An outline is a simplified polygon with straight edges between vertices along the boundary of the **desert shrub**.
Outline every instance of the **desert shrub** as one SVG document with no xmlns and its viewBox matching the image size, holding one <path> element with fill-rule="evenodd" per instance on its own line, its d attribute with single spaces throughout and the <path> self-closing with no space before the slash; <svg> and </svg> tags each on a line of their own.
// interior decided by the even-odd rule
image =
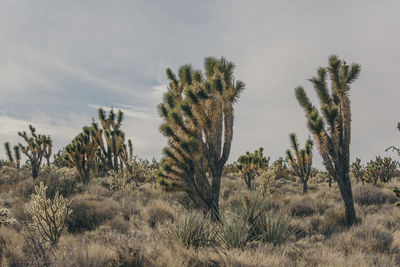
<svg viewBox="0 0 400 267">
<path fill-rule="evenodd" d="M 107 226 L 108 224 L 111 228 L 111 229 L 124 234 L 128 232 L 130 228 L 130 227 L 129 223 L 126 222 L 122 216 L 123 215 L 118 215 L 107 221 Z"/>
<path fill-rule="evenodd" d="M 172 223 L 167 226 L 167 232 L 168 236 L 175 240 L 182 245 L 187 248 L 194 248 L 205 247 L 213 245 L 215 240 L 215 232 L 213 229 L 212 224 L 209 218 L 203 216 L 203 214 L 198 211 L 191 211 Z"/>
<path fill-rule="evenodd" d="M 104 222 L 113 218 L 116 214 L 117 208 L 117 204 L 113 201 L 109 199 L 100 199 L 92 198 L 89 196 L 84 196 L 74 199 L 71 208 L 72 212 L 66 222 L 68 231 L 72 233 L 77 233 L 94 230 L 98 226 Z"/>
<path fill-rule="evenodd" d="M 246 220 L 240 217 L 232 216 L 228 219 L 222 219 L 217 231 L 217 237 L 218 243 L 224 245 L 227 249 L 240 248 L 246 248 L 250 241 L 255 239 L 250 237 L 249 231 L 251 227 Z"/>
<path fill-rule="evenodd" d="M 358 186 L 354 188 L 353 193 L 353 197 L 355 202 L 360 205 L 382 205 L 386 203 L 392 203 L 396 202 L 396 200 L 392 193 L 384 192 L 384 191 L 378 188 L 373 186 L 366 185 L 364 186 Z"/>
<path fill-rule="evenodd" d="M 326 210 L 323 216 L 321 222 L 320 220 L 317 227 L 317 231 L 322 234 L 326 236 L 330 236 L 332 234 L 336 232 L 338 232 L 346 228 L 346 219 L 345 214 L 341 209 L 335 208 L 331 208 L 327 210 Z"/>
<path fill-rule="evenodd" d="M 146 212 L 145 219 L 147 223 L 151 228 L 155 228 L 156 226 L 164 223 L 169 221 L 173 221 L 174 217 L 171 211 L 167 208 L 159 203 L 155 203 L 155 204 L 149 206 L 146 210 Z"/>
<path fill-rule="evenodd" d="M 0 227 L 10 227 L 17 221 L 13 218 L 10 218 L 8 215 L 9 210 L 4 208 L 2 209 L 0 209 Z"/>
<path fill-rule="evenodd" d="M 302 217 L 306 216 L 310 216 L 318 212 L 318 207 L 314 200 L 310 198 L 305 198 L 297 197 L 293 199 L 292 200 L 289 205 L 289 211 L 292 216 Z"/>
<path fill-rule="evenodd" d="M 263 215 L 260 221 L 260 237 L 261 241 L 272 244 L 275 246 L 279 246 L 291 240 L 297 236 L 301 231 L 299 227 L 291 225 L 291 218 L 287 215 L 282 214 L 284 213 L 280 212 L 269 213 Z"/>
<path fill-rule="evenodd" d="M 17 232 L 12 229 L 6 228 L 0 228 L 0 266 L 11 266 L 20 267 L 27 266 L 26 257 L 24 249 L 24 245 L 25 241 L 23 235 Z"/>
<path fill-rule="evenodd" d="M 276 176 L 273 170 L 264 170 L 266 171 L 262 171 L 256 178 L 259 184 L 259 189 L 264 195 L 268 194 L 269 190 L 275 181 Z"/>
<path fill-rule="evenodd" d="M 35 194 L 32 194 L 30 203 L 26 204 L 26 208 L 31 215 L 34 223 L 30 225 L 40 234 L 40 235 L 44 240 L 48 241 L 53 245 L 57 243 L 65 226 L 65 222 L 71 212 L 71 201 L 67 200 L 57 192 L 52 200 L 47 198 L 46 193 L 47 187 L 41 181 L 40 186 L 35 186 Z"/>
<path fill-rule="evenodd" d="M 0 168 L 0 185 L 13 185 L 20 181 L 20 175 L 17 169 L 7 166 L 2 166 L 4 167 Z"/>
</svg>

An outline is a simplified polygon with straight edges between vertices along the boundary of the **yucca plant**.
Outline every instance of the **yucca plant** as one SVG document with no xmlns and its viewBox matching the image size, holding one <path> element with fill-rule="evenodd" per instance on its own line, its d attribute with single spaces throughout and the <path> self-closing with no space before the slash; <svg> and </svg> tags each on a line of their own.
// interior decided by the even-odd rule
<svg viewBox="0 0 400 267">
<path fill-rule="evenodd" d="M 19 146 L 15 146 L 13 147 L 14 157 L 13 155 L 10 146 L 9 142 L 5 142 L 4 145 L 5 150 L 7 157 L 9 166 L 17 168 L 19 171 L 20 167 L 21 159 L 20 148 Z"/>
<path fill-rule="evenodd" d="M 260 171 L 268 169 L 269 161 L 270 158 L 266 158 L 263 154 L 263 148 L 261 147 L 252 153 L 248 152 L 244 155 L 240 156 L 237 161 L 238 161 L 237 168 L 240 171 L 242 179 L 244 180 L 246 184 L 248 189 L 251 190 L 252 188 L 252 182 L 255 176 L 259 174 Z"/>
<path fill-rule="evenodd" d="M 260 237 L 261 241 L 272 244 L 275 246 L 280 246 L 296 237 L 302 230 L 297 226 L 292 226 L 290 217 L 287 215 L 285 215 L 280 211 L 273 213 L 271 212 L 264 215 L 260 219 L 260 225 L 261 231 Z"/>
<path fill-rule="evenodd" d="M 96 155 L 98 147 L 97 143 L 93 137 L 91 127 L 84 127 L 83 132 L 76 136 L 72 142 L 68 145 L 65 148 L 64 160 L 70 164 L 71 166 L 76 168 L 80 176 L 81 181 L 85 184 L 89 183 L 90 175 L 90 170 L 92 169 Z"/>
<path fill-rule="evenodd" d="M 235 80 L 233 74 L 234 64 L 222 58 L 218 59 L 210 57 L 205 59 L 205 73 L 194 69 L 189 65 L 182 66 L 179 70 L 178 77 L 168 68 L 167 75 L 170 82 L 168 90 L 163 97 L 163 101 L 158 107 L 159 113 L 164 122 L 160 128 L 161 133 L 168 138 L 168 145 L 163 150 L 164 156 L 158 176 L 159 183 L 165 187 L 171 185 L 178 187 L 187 192 L 199 208 L 212 213 L 212 219 L 219 219 L 219 200 L 222 170 L 229 156 L 233 135 L 233 107 L 244 87 L 244 83 Z"/>
<path fill-rule="evenodd" d="M 320 111 L 311 103 L 302 86 L 295 89 L 295 94 L 300 106 L 304 109 L 307 119 L 307 124 L 309 129 L 313 136 L 321 155 L 325 166 L 330 176 L 337 182 L 345 207 L 346 221 L 349 226 L 355 224 L 357 220 L 354 204 L 349 174 L 350 162 L 351 117 L 351 112 L 349 94 L 350 86 L 358 77 L 361 69 L 360 65 L 356 64 L 347 65 L 345 61 L 340 60 L 334 55 L 329 57 L 329 66 L 326 68 L 319 68 L 316 75 L 309 80 L 313 85 L 319 99 L 321 107 Z M 330 80 L 330 91 L 328 84 L 328 75 Z"/>
<path fill-rule="evenodd" d="M 208 217 L 204 217 L 202 213 L 197 211 L 192 211 L 182 217 L 175 222 L 171 223 L 167 226 L 167 232 L 169 236 L 177 241 L 182 245 L 187 248 L 196 248 L 212 246 L 215 241 L 215 235 L 216 233 Z"/>
<path fill-rule="evenodd" d="M 308 193 L 308 188 L 307 184 L 311 174 L 312 162 L 312 151 L 313 143 L 310 138 L 306 142 L 304 149 L 299 149 L 299 145 L 297 141 L 297 137 L 295 133 L 291 133 L 289 136 L 290 138 L 291 146 L 293 150 L 294 156 L 290 150 L 286 150 L 286 157 L 292 172 L 295 176 L 299 177 L 303 184 L 303 194 Z"/>
<path fill-rule="evenodd" d="M 232 216 L 228 219 L 222 218 L 217 231 L 217 239 L 218 243 L 224 245 L 227 249 L 240 248 L 242 249 L 247 247 L 249 243 L 255 239 L 250 236 L 249 231 L 251 227 L 248 222 L 248 221 L 238 216 Z"/>
<path fill-rule="evenodd" d="M 110 111 L 109 110 L 108 116 L 103 108 L 98 108 L 98 116 L 101 124 L 101 128 L 93 121 L 91 129 L 91 134 L 98 145 L 100 150 L 98 154 L 99 158 L 102 163 L 102 166 L 105 166 L 107 172 L 111 170 L 116 172 L 123 167 L 123 163 L 127 164 L 128 160 L 125 156 L 126 145 L 125 144 L 125 133 L 121 129 L 121 125 L 123 121 L 124 117 L 124 113 L 119 109 L 117 115 L 114 111 L 112 107 Z"/>
<path fill-rule="evenodd" d="M 18 132 L 18 135 L 22 137 L 27 144 L 25 146 L 20 143 L 18 145 L 20 148 L 21 152 L 25 154 L 28 158 L 31 165 L 32 171 L 32 176 L 34 179 L 37 178 L 38 174 L 44 154 L 46 137 L 45 136 L 36 134 L 36 129 L 31 125 L 29 125 L 30 132 L 32 137 L 28 137 L 28 135 L 25 131 L 21 132 Z"/>
<path fill-rule="evenodd" d="M 360 181 L 361 181 L 364 186 L 365 179 L 364 176 L 365 175 L 365 171 L 364 167 L 361 163 L 361 159 L 357 158 L 356 159 L 351 165 L 351 171 L 356 179 L 357 183 Z"/>
</svg>

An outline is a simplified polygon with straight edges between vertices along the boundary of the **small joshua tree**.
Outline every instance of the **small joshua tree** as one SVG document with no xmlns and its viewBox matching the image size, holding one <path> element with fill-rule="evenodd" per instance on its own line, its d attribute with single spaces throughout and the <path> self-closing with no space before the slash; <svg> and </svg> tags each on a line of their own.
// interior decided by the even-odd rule
<svg viewBox="0 0 400 267">
<path fill-rule="evenodd" d="M 310 138 L 307 141 L 304 149 L 299 149 L 299 145 L 297 141 L 296 133 L 292 133 L 289 135 L 291 144 L 295 158 L 289 148 L 286 152 L 287 160 L 292 172 L 295 176 L 299 177 L 303 184 L 303 194 L 308 193 L 308 188 L 307 184 L 311 173 L 312 159 L 312 151 L 313 143 Z"/>
<path fill-rule="evenodd" d="M 52 140 L 50 136 L 43 136 L 43 155 L 46 160 L 47 164 L 47 166 L 50 166 L 50 160 L 52 153 Z"/>
<path fill-rule="evenodd" d="M 158 177 L 160 185 L 175 185 L 188 193 L 195 203 L 206 212 L 211 212 L 213 220 L 219 218 L 219 200 L 222 170 L 229 156 L 233 134 L 233 124 L 234 118 L 233 105 L 238 100 L 240 93 L 244 88 L 244 83 L 235 80 L 233 74 L 234 64 L 224 59 L 218 59 L 210 57 L 205 59 L 205 73 L 194 69 L 189 65 L 182 66 L 179 70 L 178 77 L 168 68 L 167 75 L 170 82 L 168 92 L 164 94 L 163 101 L 158 107 L 159 113 L 164 121 L 159 130 L 168 138 L 168 145 L 163 151 L 164 157 Z"/>
<path fill-rule="evenodd" d="M 20 147 L 18 146 L 14 146 L 13 149 L 14 154 L 15 158 L 13 156 L 11 151 L 9 142 L 5 142 L 4 144 L 5 150 L 8 160 L 10 167 L 16 167 L 19 171 L 20 167 L 21 158 L 20 151 Z"/>
<path fill-rule="evenodd" d="M 32 228 L 38 231 L 40 235 L 44 240 L 49 241 L 52 245 L 56 245 L 65 226 L 66 219 L 72 211 L 70 210 L 71 205 L 71 201 L 66 200 L 62 195 L 59 195 L 58 191 L 57 191 L 53 200 L 47 199 L 46 194 L 47 187 L 41 181 L 39 186 L 35 186 L 35 193 L 31 195 L 31 202 L 26 204 L 26 208 L 32 217 L 33 221 Z"/>
<path fill-rule="evenodd" d="M 263 154 L 263 148 L 261 147 L 257 150 L 256 150 L 252 153 L 248 152 L 247 151 L 245 155 L 240 156 L 238 159 L 238 163 L 237 167 L 241 173 L 241 177 L 243 178 L 246 183 L 248 189 L 251 190 L 252 188 L 252 182 L 255 176 L 259 174 L 259 171 L 268 169 L 269 162 L 269 158 L 266 158 Z"/>
<path fill-rule="evenodd" d="M 29 127 L 31 134 L 30 138 L 25 131 L 21 132 L 18 132 L 18 135 L 22 137 L 28 145 L 25 146 L 20 143 L 18 144 L 21 150 L 28 158 L 31 164 L 32 172 L 32 176 L 34 179 L 37 178 L 38 174 L 44 154 L 44 150 L 47 149 L 48 145 L 46 145 L 47 139 L 45 136 L 36 134 L 35 128 L 30 124 Z"/>
<path fill-rule="evenodd" d="M 398 174 L 398 162 L 394 161 L 390 158 L 386 158 L 386 156 L 383 160 L 382 158 L 378 156 L 374 161 L 371 160 L 367 165 L 366 169 L 365 170 L 365 178 L 367 183 L 371 183 L 375 186 L 379 180 L 384 183 L 385 183 L 389 182 L 392 178 L 397 176 Z"/>
<path fill-rule="evenodd" d="M 96 155 L 98 147 L 97 143 L 92 136 L 90 127 L 84 127 L 82 133 L 75 137 L 71 144 L 67 145 L 65 148 L 64 160 L 77 169 L 79 173 L 81 180 L 84 184 L 88 184 L 90 177 L 90 170 L 92 169 Z"/>
<path fill-rule="evenodd" d="M 365 171 L 364 167 L 361 163 L 361 159 L 357 158 L 356 159 L 351 165 L 351 171 L 355 177 L 357 182 L 357 184 L 360 180 L 364 186 L 365 179 L 364 176 L 365 175 Z"/>
<path fill-rule="evenodd" d="M 330 176 L 337 182 L 345 207 L 346 221 L 349 226 L 357 222 L 349 174 L 350 160 L 351 120 L 350 98 L 349 97 L 350 85 L 358 78 L 361 68 L 358 64 L 347 65 L 345 61 L 340 60 L 334 55 L 329 57 L 329 66 L 326 68 L 319 68 L 317 74 L 309 80 L 313 85 L 320 101 L 321 107 L 320 111 L 311 103 L 302 87 L 297 87 L 295 90 L 296 97 L 300 105 L 304 110 L 306 114 L 308 127 L 312 134 L 322 157 L 325 166 Z M 330 79 L 330 91 L 327 81 L 328 74 Z"/>
</svg>

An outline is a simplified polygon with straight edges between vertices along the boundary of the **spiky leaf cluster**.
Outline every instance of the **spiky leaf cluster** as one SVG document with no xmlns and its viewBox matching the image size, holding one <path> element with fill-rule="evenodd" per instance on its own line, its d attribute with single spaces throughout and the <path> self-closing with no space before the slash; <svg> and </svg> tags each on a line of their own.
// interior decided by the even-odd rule
<svg viewBox="0 0 400 267">
<path fill-rule="evenodd" d="M 61 194 L 60 196 L 57 190 L 53 200 L 47 199 L 46 194 L 47 187 L 41 181 L 39 186 L 34 186 L 35 193 L 31 195 L 31 201 L 25 205 L 33 220 L 31 227 L 37 230 L 40 235 L 43 239 L 48 241 L 55 245 L 58 241 L 65 226 L 66 219 L 71 212 L 71 201 L 67 200 Z"/>
<path fill-rule="evenodd" d="M 392 178 L 398 176 L 399 172 L 398 168 L 399 164 L 398 162 L 386 157 L 382 159 L 382 158 L 378 156 L 374 161 L 371 160 L 367 165 L 365 171 L 365 179 L 367 183 L 371 183 L 375 185 L 376 185 L 379 180 L 384 183 L 385 183 L 389 182 Z"/>
<path fill-rule="evenodd" d="M 200 206 L 210 205 L 218 199 L 220 187 L 220 178 L 223 167 L 229 155 L 233 131 L 233 105 L 237 100 L 244 87 L 244 83 L 234 80 L 233 74 L 234 64 L 223 59 L 210 58 L 205 58 L 205 73 L 193 69 L 191 65 L 185 65 L 180 68 L 177 77 L 171 70 L 167 68 L 167 76 L 170 81 L 168 91 L 164 94 L 162 103 L 157 107 L 163 123 L 160 127 L 161 133 L 168 138 L 168 146 L 163 149 L 164 158 L 161 165 L 161 170 L 158 174 L 160 182 L 164 184 L 177 184 L 189 193 Z M 211 174 L 211 183 L 207 178 L 206 172 Z"/>
<path fill-rule="evenodd" d="M 259 172 L 260 171 L 268 169 L 269 162 L 270 158 L 266 158 L 263 154 L 263 148 L 261 147 L 257 150 L 256 150 L 252 153 L 248 152 L 247 151 L 245 155 L 240 156 L 237 161 L 238 163 L 236 167 L 240 171 L 242 179 L 244 179 L 249 189 L 250 187 L 251 189 L 251 183 L 253 179 Z"/>
<path fill-rule="evenodd" d="M 292 172 L 295 176 L 299 177 L 304 184 L 304 194 L 307 190 L 307 183 L 311 173 L 312 165 L 312 158 L 313 156 L 312 151 L 313 143 L 311 139 L 307 139 L 304 149 L 300 149 L 298 144 L 297 137 L 295 133 L 291 133 L 289 136 L 293 153 L 289 148 L 286 152 L 286 158 L 288 162 Z"/>
<path fill-rule="evenodd" d="M 5 142 L 4 145 L 5 150 L 8 160 L 8 165 L 11 167 L 16 167 L 19 171 L 20 167 L 21 160 L 20 147 L 18 146 L 13 146 L 13 150 L 12 152 L 10 146 L 9 142 Z M 13 155 L 14 152 L 14 157 Z"/>
</svg>

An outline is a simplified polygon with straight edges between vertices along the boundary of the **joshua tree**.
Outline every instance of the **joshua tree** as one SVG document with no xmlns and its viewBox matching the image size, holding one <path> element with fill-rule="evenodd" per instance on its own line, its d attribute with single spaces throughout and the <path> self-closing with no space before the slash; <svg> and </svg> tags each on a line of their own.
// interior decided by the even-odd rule
<svg viewBox="0 0 400 267">
<path fill-rule="evenodd" d="M 269 158 L 264 157 L 263 152 L 263 148 L 261 147 L 260 146 L 259 150 L 255 150 L 254 153 L 246 152 L 246 154 L 239 157 L 238 159 L 238 163 L 237 168 L 240 170 L 242 178 L 244 179 L 249 190 L 253 189 L 252 188 L 251 186 L 253 178 L 258 174 L 259 170 L 264 170 L 268 168 L 269 162 Z"/>
<path fill-rule="evenodd" d="M 364 186 L 365 178 L 364 180 L 365 171 L 364 167 L 361 163 L 361 159 L 357 158 L 356 159 L 351 165 L 351 171 L 355 177 L 357 182 L 357 184 L 360 180 Z"/>
<path fill-rule="evenodd" d="M 50 166 L 50 160 L 52 153 L 52 140 L 50 136 L 43 136 L 43 155 L 45 159 L 46 157 L 47 166 Z"/>
<path fill-rule="evenodd" d="M 35 129 L 32 125 L 28 125 L 32 136 L 28 137 L 27 133 L 25 131 L 23 132 L 18 132 L 18 135 L 22 137 L 28 145 L 24 146 L 20 143 L 18 144 L 21 150 L 28 158 L 31 164 L 32 172 L 32 176 L 34 179 L 37 178 L 41 163 L 43 158 L 44 152 L 44 145 L 46 137 L 42 135 L 37 135 Z"/>
<path fill-rule="evenodd" d="M 164 158 L 158 175 L 160 184 L 174 184 L 185 190 L 198 206 L 204 210 L 211 213 L 214 219 L 218 219 L 219 213 L 219 198 L 221 182 L 221 175 L 224 165 L 229 157 L 233 133 L 233 105 L 238 100 L 240 93 L 244 88 L 244 82 L 234 80 L 234 64 L 222 58 L 218 59 L 210 57 L 205 59 L 205 74 L 198 70 L 193 70 L 190 65 L 184 65 L 179 70 L 178 77 L 168 68 L 167 75 L 170 82 L 168 90 L 164 95 L 163 102 L 157 107 L 164 122 L 159 129 L 168 139 L 168 146 L 163 149 Z"/>
<path fill-rule="evenodd" d="M 124 132 L 120 129 L 124 116 L 123 112 L 120 109 L 116 115 L 113 109 L 111 109 L 107 118 L 105 110 L 99 107 L 98 114 L 102 128 L 101 130 L 98 126 L 97 123 L 93 122 L 91 127 L 92 135 L 98 144 L 101 150 L 100 159 L 106 168 L 107 171 L 114 170 L 116 173 L 121 165 L 118 160 L 121 153 L 123 149 L 125 140 L 125 136 Z"/>
<path fill-rule="evenodd" d="M 329 66 L 326 68 L 319 68 L 317 74 L 309 80 L 313 85 L 320 101 L 322 116 L 319 112 L 317 108 L 313 106 L 302 87 L 297 87 L 295 90 L 296 98 L 306 114 L 308 122 L 308 127 L 313 135 L 322 157 L 325 166 L 329 174 L 337 182 L 345 207 L 346 221 L 349 226 L 355 224 L 357 221 L 352 194 L 351 183 L 349 176 L 350 143 L 351 133 L 351 115 L 349 95 L 350 88 L 350 84 L 358 78 L 361 68 L 358 64 L 347 65 L 345 61 L 341 61 L 334 55 L 329 57 Z M 328 73 L 331 82 L 330 91 L 327 82 Z"/>
<path fill-rule="evenodd" d="M 397 175 L 398 175 L 398 162 L 394 161 L 390 158 L 386 158 L 386 156 L 383 160 L 382 158 L 378 156 L 374 161 L 371 160 L 367 165 L 365 171 L 365 179 L 367 183 L 371 183 L 374 185 L 378 184 L 377 183 L 379 179 L 380 181 L 385 183 L 390 181 L 391 179 Z"/>
<path fill-rule="evenodd" d="M 291 145 L 295 158 L 289 148 L 286 152 L 287 159 L 292 172 L 295 176 L 299 177 L 303 183 L 303 194 L 307 193 L 308 189 L 307 184 L 311 173 L 312 159 L 312 151 L 313 143 L 310 138 L 306 142 L 304 149 L 299 149 L 299 145 L 297 141 L 297 137 L 295 133 L 292 133 L 288 136 L 290 137 Z"/>
<path fill-rule="evenodd" d="M 13 149 L 15 160 L 12 154 L 9 142 L 5 142 L 4 144 L 5 150 L 9 163 L 10 166 L 15 167 L 19 170 L 20 168 L 21 157 L 20 152 L 20 147 L 18 146 L 14 146 Z"/>
<path fill-rule="evenodd" d="M 82 133 L 75 137 L 71 144 L 67 145 L 65 148 L 66 153 L 64 154 L 64 158 L 70 165 L 75 167 L 78 171 L 83 184 L 88 184 L 90 177 L 90 171 L 93 166 L 97 151 L 98 147 L 97 143 L 94 139 L 91 133 L 92 129 L 89 127 L 84 127 Z"/>
</svg>

